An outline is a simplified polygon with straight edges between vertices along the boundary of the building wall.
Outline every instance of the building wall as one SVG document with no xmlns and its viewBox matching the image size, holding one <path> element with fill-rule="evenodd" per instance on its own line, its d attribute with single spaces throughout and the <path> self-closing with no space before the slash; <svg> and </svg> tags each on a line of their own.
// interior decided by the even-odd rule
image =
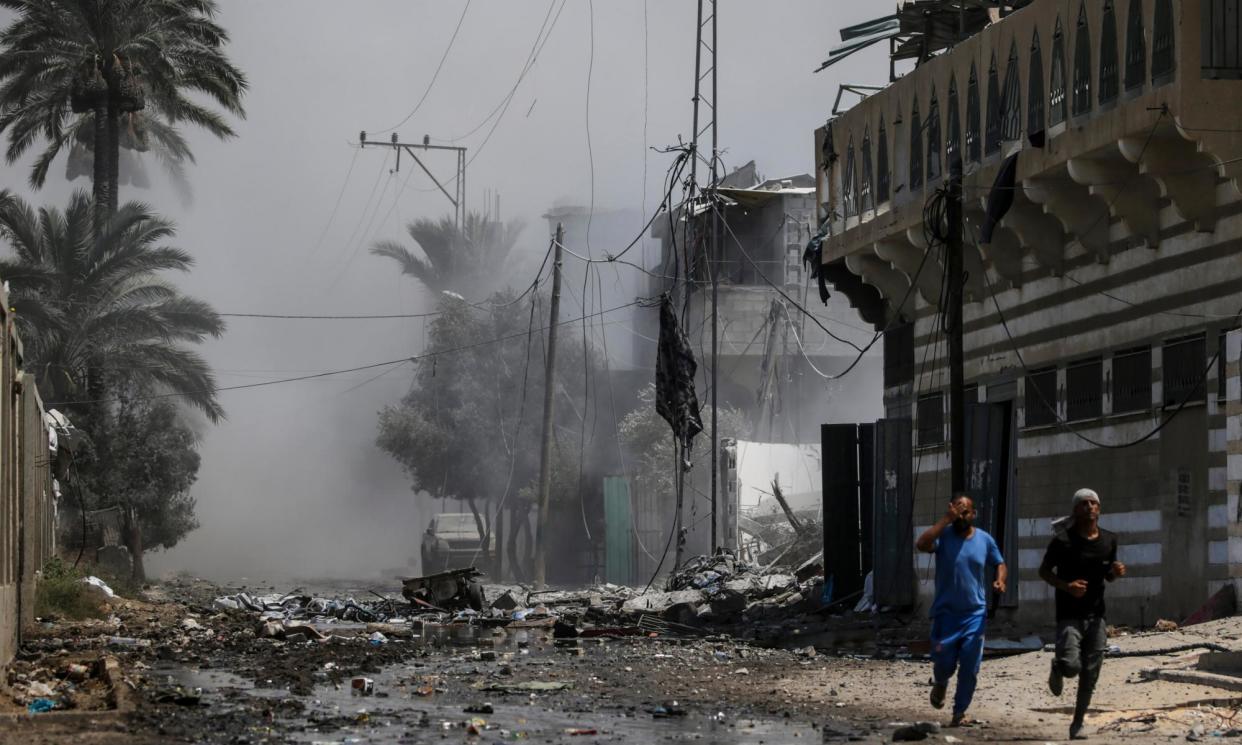
<svg viewBox="0 0 1242 745">
<path fill-rule="evenodd" d="M 55 551 L 55 498 L 52 488 L 49 445 L 42 404 L 33 380 L 20 374 L 21 346 L 13 328 L 11 315 L 0 309 L 0 321 L 4 329 L 0 349 L 0 667 L 8 664 L 20 644 L 22 624 L 33 622 L 35 591 L 42 567 Z M 0 292 L 0 306 L 8 308 L 7 299 Z"/>
<path fill-rule="evenodd" d="M 1236 327 L 1242 306 L 1242 138 L 1235 123 L 1239 74 L 1215 64 L 1217 42 L 1233 44 L 1210 19 L 1217 4 L 1199 0 L 1107 3 L 1102 0 L 1039 0 L 912 71 L 816 132 L 819 201 L 832 229 L 824 244 L 825 268 L 860 311 L 879 326 L 914 325 L 900 375 L 886 376 L 885 407 L 889 416 L 909 416 L 915 422 L 915 525 L 928 526 L 942 514 L 949 495 L 949 455 L 945 444 L 920 442 L 920 407 L 925 433 L 947 441 L 947 355 L 939 309 L 944 267 L 924 228 L 924 208 L 946 182 L 953 131 L 959 148 L 984 137 L 983 154 L 964 157 L 965 379 L 978 403 L 1012 400 L 1016 457 L 1010 487 L 1017 524 L 1007 536 L 1018 585 L 1016 606 L 1002 611 L 1031 626 L 1052 622 L 1051 591 L 1035 574 L 1054 518 L 1066 514 L 1074 490 L 1089 485 L 1103 496 L 1103 525 L 1118 532 L 1130 576 L 1109 587 L 1110 621 L 1135 624 L 1185 618 L 1242 569 L 1242 530 L 1237 525 L 1237 481 L 1242 482 L 1242 425 L 1237 423 L 1236 392 L 1222 395 L 1218 385 L 1226 365 L 1213 363 L 1219 332 Z M 1113 413 L 1117 353 L 1149 347 L 1151 399 L 1135 411 Z M 1012 206 L 987 245 L 979 238 L 993 184 L 1010 155 L 1017 155 Z M 1099 357 L 1100 412 L 1078 416 L 1068 403 L 1082 391 L 1067 370 L 1078 362 Z M 1027 383 L 1029 372 L 1053 368 L 1055 420 L 1038 425 L 1039 396 Z M 1163 352 L 1166 342 L 1202 334 L 1205 352 L 1179 372 Z M 1204 391 L 1181 404 L 1165 394 L 1201 363 Z M 1067 116 L 1055 119 L 1056 59 L 1063 64 Z M 1119 72 L 1113 95 L 1105 95 L 1105 59 Z M 920 558 L 919 573 L 924 599 L 930 591 L 928 559 Z M 920 396 L 942 393 L 940 409 L 917 406 Z M 1131 49 L 1141 50 L 1131 83 Z M 940 163 L 940 176 L 931 178 L 932 159 Z M 1012 75 L 1018 96 L 1004 92 Z M 978 98 L 969 95 L 972 76 L 977 82 Z"/>
</svg>

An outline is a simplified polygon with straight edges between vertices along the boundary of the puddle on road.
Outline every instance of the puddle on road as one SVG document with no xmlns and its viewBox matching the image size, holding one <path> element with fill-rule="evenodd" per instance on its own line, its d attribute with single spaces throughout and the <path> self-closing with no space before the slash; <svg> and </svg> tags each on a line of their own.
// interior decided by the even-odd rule
<svg viewBox="0 0 1242 745">
<path fill-rule="evenodd" d="M 590 711 L 553 710 L 547 706 L 588 708 L 584 695 L 555 700 L 520 694 L 489 693 L 417 695 L 417 689 L 425 681 L 473 674 L 478 660 L 468 656 L 434 667 L 412 664 L 395 665 L 370 676 L 380 696 L 354 696 L 346 680 L 339 687 L 326 683 L 316 687 L 312 696 L 297 699 L 307 707 L 301 716 L 278 720 L 287 742 L 328 745 L 441 742 L 455 740 L 483 743 L 517 741 L 581 743 L 719 743 L 723 745 L 761 742 L 770 745 L 801 745 L 821 741 L 822 734 L 808 724 L 782 720 L 730 719 L 725 715 L 690 708 L 685 716 L 656 720 L 649 711 L 614 705 L 602 698 L 592 702 Z M 203 689 L 203 703 L 223 712 L 242 706 L 246 696 L 274 699 L 291 698 L 287 690 L 257 687 L 248 680 L 228 672 L 168 666 L 151 670 L 153 681 Z M 527 654 L 513 641 L 515 664 L 523 668 L 541 667 L 551 660 L 539 659 L 555 653 L 555 647 L 532 646 Z M 491 702 L 493 713 L 473 714 L 462 712 L 465 705 Z M 602 646 L 589 643 L 582 645 L 588 655 Z M 474 736 L 465 728 L 473 719 L 479 732 Z"/>
</svg>

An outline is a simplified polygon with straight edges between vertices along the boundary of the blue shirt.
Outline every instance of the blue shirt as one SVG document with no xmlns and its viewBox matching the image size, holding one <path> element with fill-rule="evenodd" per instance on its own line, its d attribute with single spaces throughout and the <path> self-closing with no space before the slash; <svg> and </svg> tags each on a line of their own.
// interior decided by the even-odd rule
<svg viewBox="0 0 1242 745">
<path fill-rule="evenodd" d="M 935 597 L 931 611 L 932 617 L 947 613 L 961 617 L 986 613 L 987 605 L 985 570 L 986 566 L 998 566 L 1004 563 L 1004 558 L 992 536 L 976 527 L 970 538 L 963 538 L 951 526 L 940 535 L 935 545 L 936 568 Z"/>
</svg>

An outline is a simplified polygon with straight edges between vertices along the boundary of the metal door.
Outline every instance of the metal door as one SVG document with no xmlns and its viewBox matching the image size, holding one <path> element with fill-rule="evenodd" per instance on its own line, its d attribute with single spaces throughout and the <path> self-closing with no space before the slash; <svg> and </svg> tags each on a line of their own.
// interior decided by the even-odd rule
<svg viewBox="0 0 1242 745">
<path fill-rule="evenodd" d="M 875 454 L 873 556 L 875 601 L 878 607 L 909 607 L 915 602 L 915 584 L 913 559 L 912 458 L 912 421 L 908 418 L 879 420 L 876 425 L 876 443 Z"/>
<path fill-rule="evenodd" d="M 1006 592 L 999 600 L 1001 607 L 1017 606 L 1018 569 L 1016 563 L 1018 553 L 1016 527 L 1017 510 L 1013 500 L 1012 477 L 1014 442 L 1012 423 L 1012 401 L 996 403 L 970 404 L 966 406 L 965 448 L 966 460 L 966 492 L 974 501 L 977 512 L 976 525 L 993 536 L 1005 557 L 1011 579 Z M 994 606 L 998 598 L 990 598 L 989 604 Z M 989 584 L 993 576 L 989 573 Z"/>
<path fill-rule="evenodd" d="M 873 442 L 875 426 L 868 424 L 821 425 L 823 461 L 823 516 L 825 584 L 831 587 L 831 598 L 835 601 L 861 593 L 867 572 L 871 569 L 872 496 Z"/>
</svg>

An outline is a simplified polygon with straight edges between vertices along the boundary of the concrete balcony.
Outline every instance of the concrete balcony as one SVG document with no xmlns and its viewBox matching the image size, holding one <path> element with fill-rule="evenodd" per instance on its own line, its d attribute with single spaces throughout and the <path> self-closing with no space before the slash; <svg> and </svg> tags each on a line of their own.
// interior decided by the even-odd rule
<svg viewBox="0 0 1242 745">
<path fill-rule="evenodd" d="M 1212 233 L 1221 218 L 1242 212 L 1242 33 L 1242 1 L 1224 0 L 1043 0 L 1011 15 L 923 65 L 815 132 L 820 215 L 833 215 L 822 255 L 828 275 L 868 321 L 880 328 L 899 314 L 910 319 L 918 296 L 930 307 L 939 303 L 942 269 L 935 254 L 928 256 L 922 214 L 928 198 L 945 183 L 953 159 L 963 162 L 968 303 L 987 298 L 983 270 L 997 289 L 1021 288 L 1023 283 L 1063 273 L 1068 262 L 1108 262 L 1116 252 L 1137 247 L 1158 249 L 1162 240 L 1188 232 Z M 1018 152 L 1014 203 L 989 245 L 978 245 L 987 199 L 1002 163 Z"/>
</svg>

